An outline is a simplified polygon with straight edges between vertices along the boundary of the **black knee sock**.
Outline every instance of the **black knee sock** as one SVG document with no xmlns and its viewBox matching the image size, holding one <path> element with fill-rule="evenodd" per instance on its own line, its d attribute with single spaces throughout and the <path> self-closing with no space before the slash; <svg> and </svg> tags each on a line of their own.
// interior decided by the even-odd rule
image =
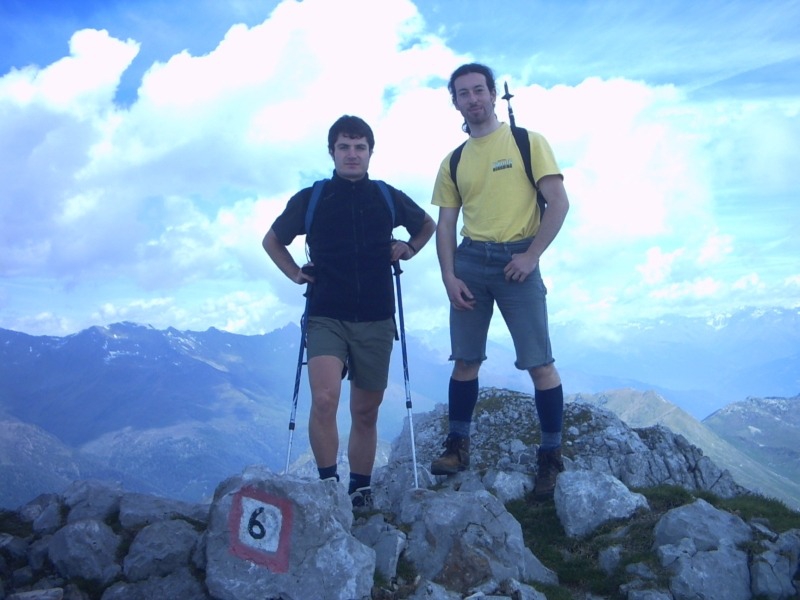
<svg viewBox="0 0 800 600">
<path fill-rule="evenodd" d="M 542 436 L 542 449 L 548 449 L 556 448 L 561 445 L 561 435 L 563 424 L 563 412 L 564 408 L 563 389 L 561 385 L 547 390 L 535 390 L 535 402 L 537 413 L 540 421 Z"/>
<path fill-rule="evenodd" d="M 451 378 L 449 384 L 449 425 L 450 433 L 458 435 L 461 437 L 469 437 L 472 418 L 475 406 L 477 402 L 479 387 L 478 378 L 468 381 L 459 381 Z"/>
</svg>

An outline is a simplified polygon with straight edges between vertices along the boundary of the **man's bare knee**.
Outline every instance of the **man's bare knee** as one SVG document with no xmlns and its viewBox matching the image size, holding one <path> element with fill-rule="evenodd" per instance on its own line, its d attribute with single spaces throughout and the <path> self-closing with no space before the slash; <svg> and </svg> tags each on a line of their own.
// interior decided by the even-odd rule
<svg viewBox="0 0 800 600">
<path fill-rule="evenodd" d="M 350 411 L 352 421 L 362 427 L 368 427 L 377 423 L 378 415 L 383 398 L 384 391 L 368 391 L 353 387 L 351 391 Z"/>
<path fill-rule="evenodd" d="M 312 399 L 311 412 L 318 418 L 326 420 L 335 419 L 337 414 L 339 401 L 338 397 L 328 393 L 319 393 L 321 394 L 314 395 Z"/>
<path fill-rule="evenodd" d="M 461 360 L 455 360 L 452 375 L 452 379 L 459 381 L 472 381 L 478 377 L 481 364 L 480 362 L 468 362 Z"/>
<path fill-rule="evenodd" d="M 542 390 L 551 389 L 561 385 L 561 381 L 560 376 L 553 362 L 549 364 L 527 369 L 532 379 L 535 388 Z"/>
</svg>

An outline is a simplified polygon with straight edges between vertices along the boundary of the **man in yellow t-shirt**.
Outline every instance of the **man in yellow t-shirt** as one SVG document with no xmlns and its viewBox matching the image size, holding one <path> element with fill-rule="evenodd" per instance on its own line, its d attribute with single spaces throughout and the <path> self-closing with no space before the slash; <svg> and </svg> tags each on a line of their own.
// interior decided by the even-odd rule
<svg viewBox="0 0 800 600">
<path fill-rule="evenodd" d="M 464 64 L 452 73 L 448 86 L 453 104 L 465 119 L 465 131 L 470 135 L 457 165 L 457 186 L 450 173 L 450 153 L 440 165 L 431 202 L 439 208 L 436 242 L 442 277 L 450 302 L 451 359 L 454 363 L 449 389 L 449 431 L 442 455 L 430 465 L 434 475 L 450 475 L 468 468 L 471 421 L 479 391 L 478 376 L 481 364 L 485 358 L 487 336 L 495 302 L 507 325 L 516 349 L 516 367 L 529 372 L 535 388 L 535 401 L 542 437 L 537 453 L 537 472 L 534 495 L 537 500 L 552 497 L 558 473 L 562 471 L 561 436 L 563 421 L 563 393 L 560 376 L 554 365 L 547 322 L 546 291 L 539 270 L 539 260 L 561 228 L 569 207 L 563 179 L 547 140 L 537 133 L 529 132 L 532 168 L 536 183 L 548 206 L 542 215 L 509 124 L 501 123 L 495 114 L 496 88 L 492 70 L 482 64 Z M 456 224 L 463 211 L 462 242 L 457 245 Z"/>
</svg>

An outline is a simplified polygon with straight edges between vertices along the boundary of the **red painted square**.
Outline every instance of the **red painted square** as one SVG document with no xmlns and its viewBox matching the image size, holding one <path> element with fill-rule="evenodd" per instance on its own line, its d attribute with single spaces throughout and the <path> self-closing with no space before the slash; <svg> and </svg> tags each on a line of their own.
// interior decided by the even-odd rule
<svg viewBox="0 0 800 600">
<path fill-rule="evenodd" d="M 276 496 L 251 487 L 244 487 L 234 495 L 228 521 L 231 544 L 230 551 L 236 556 L 264 567 L 275 573 L 285 573 L 288 569 L 293 514 L 291 502 L 285 498 Z"/>
</svg>

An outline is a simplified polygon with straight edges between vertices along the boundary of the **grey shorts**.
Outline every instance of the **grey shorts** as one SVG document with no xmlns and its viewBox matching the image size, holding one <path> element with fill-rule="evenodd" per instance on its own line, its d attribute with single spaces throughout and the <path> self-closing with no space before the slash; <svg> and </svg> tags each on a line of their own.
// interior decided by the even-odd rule
<svg viewBox="0 0 800 600">
<path fill-rule="evenodd" d="M 388 382 L 388 374 L 391 354 L 396 332 L 394 320 L 390 319 L 378 321 L 356 322 L 343 321 L 324 317 L 309 317 L 306 332 L 307 354 L 309 359 L 319 356 L 333 356 L 338 358 L 347 366 L 349 379 L 359 388 L 369 391 L 385 390 Z"/>
<path fill-rule="evenodd" d="M 495 303 L 506 323 L 514 344 L 516 355 L 515 366 L 522 371 L 554 362 L 549 335 L 546 300 L 546 290 L 538 267 L 522 283 L 505 280 L 503 269 L 511 259 L 511 255 L 524 252 L 530 245 L 531 239 L 507 243 L 479 242 L 465 237 L 456 250 L 454 267 L 455 275 L 465 283 L 477 302 L 473 309 L 464 311 L 450 310 L 451 360 L 459 360 L 469 363 L 480 363 L 486 359 L 486 346 L 488 331 Z"/>
</svg>

